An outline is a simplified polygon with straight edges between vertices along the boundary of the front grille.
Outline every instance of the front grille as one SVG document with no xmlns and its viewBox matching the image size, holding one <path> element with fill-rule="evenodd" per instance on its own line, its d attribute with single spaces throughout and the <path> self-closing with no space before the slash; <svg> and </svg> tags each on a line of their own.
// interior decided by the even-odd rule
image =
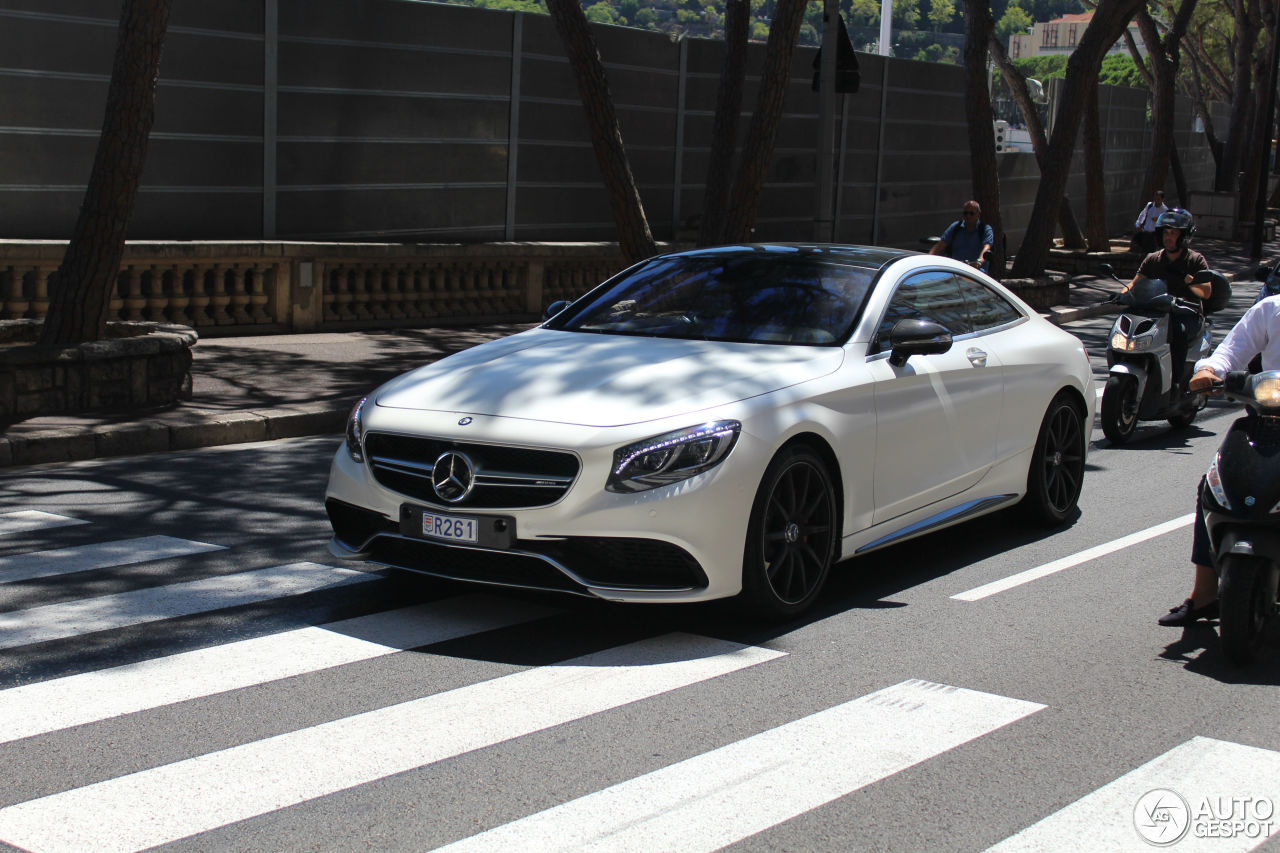
<svg viewBox="0 0 1280 853">
<path fill-rule="evenodd" d="M 705 574 L 696 560 L 680 547 L 665 541 L 627 538 L 581 537 L 555 541 L 523 541 L 519 543 L 521 548 L 543 554 L 558 562 L 592 585 L 633 589 L 686 589 L 705 588 L 708 582 Z"/>
<path fill-rule="evenodd" d="M 564 452 L 451 441 L 371 432 L 365 436 L 365 453 L 377 481 L 392 490 L 438 506 L 476 508 L 525 508 L 549 505 L 560 499 L 572 484 L 579 471 L 579 460 L 572 454 Z M 442 453 L 452 450 L 464 453 L 475 466 L 475 485 L 466 498 L 456 503 L 443 502 L 433 488 L 431 478 L 433 466 Z"/>
<path fill-rule="evenodd" d="M 398 525 L 396 521 L 376 512 L 355 506 L 329 497 L 324 504 L 335 535 L 339 542 L 354 550 L 359 550 L 374 534 L 398 531 Z"/>
<path fill-rule="evenodd" d="M 544 560 L 530 555 L 456 547 L 400 537 L 380 536 L 371 543 L 371 560 L 386 565 L 455 579 L 527 588 L 569 592 L 584 592 L 581 587 Z"/>
<path fill-rule="evenodd" d="M 395 535 L 378 535 L 368 546 L 369 559 L 389 566 L 461 580 L 547 590 L 586 593 L 589 586 L 646 591 L 705 589 L 707 577 L 695 559 L 678 546 L 655 540 L 594 537 L 571 538 L 560 540 L 517 540 L 514 551 L 480 549 L 436 543 Z"/>
</svg>

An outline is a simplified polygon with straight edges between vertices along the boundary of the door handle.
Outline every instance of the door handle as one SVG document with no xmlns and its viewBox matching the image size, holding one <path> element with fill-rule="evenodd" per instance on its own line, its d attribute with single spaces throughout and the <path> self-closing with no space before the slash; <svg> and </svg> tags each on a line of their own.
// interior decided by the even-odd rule
<svg viewBox="0 0 1280 853">
<path fill-rule="evenodd" d="M 966 357 L 974 367 L 985 367 L 987 363 L 988 354 L 979 348 L 973 347 L 966 350 Z"/>
</svg>

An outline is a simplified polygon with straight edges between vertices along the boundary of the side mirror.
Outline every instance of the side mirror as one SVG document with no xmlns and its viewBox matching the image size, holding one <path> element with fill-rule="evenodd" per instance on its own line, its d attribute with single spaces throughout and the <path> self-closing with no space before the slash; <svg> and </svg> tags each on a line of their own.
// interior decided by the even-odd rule
<svg viewBox="0 0 1280 853">
<path fill-rule="evenodd" d="M 890 364 L 896 367 L 904 366 L 910 356 L 945 353 L 952 347 L 952 334 L 944 327 L 934 322 L 920 319 L 905 319 L 897 322 L 890 331 L 889 338 L 891 349 Z"/>
<path fill-rule="evenodd" d="M 545 310 L 542 318 L 544 322 L 551 319 L 565 310 L 571 303 L 571 301 L 562 299 L 551 303 Z"/>
<path fill-rule="evenodd" d="M 1112 277 L 1116 275 L 1114 268 L 1110 263 L 1103 263 L 1098 266 L 1098 270 L 1101 274 Z"/>
</svg>

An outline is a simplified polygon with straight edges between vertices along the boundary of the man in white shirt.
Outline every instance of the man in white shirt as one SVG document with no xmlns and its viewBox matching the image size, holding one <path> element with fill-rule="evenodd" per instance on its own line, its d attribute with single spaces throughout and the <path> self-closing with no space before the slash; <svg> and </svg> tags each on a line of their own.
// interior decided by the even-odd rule
<svg viewBox="0 0 1280 853">
<path fill-rule="evenodd" d="M 1246 370 L 1251 359 L 1260 354 L 1262 370 L 1280 370 L 1280 295 L 1259 300 L 1248 310 L 1209 356 L 1197 362 L 1189 387 L 1194 391 L 1205 390 L 1215 379 L 1222 380 L 1229 371 Z M 1212 618 L 1218 614 L 1218 579 L 1201 507 L 1197 498 L 1196 516 L 1193 534 L 1192 560 L 1195 576 L 1191 596 L 1157 620 L 1160 625 L 1177 627 L 1191 624 L 1202 618 Z"/>
<path fill-rule="evenodd" d="M 1164 201 L 1164 191 L 1157 189 L 1154 193 L 1153 200 L 1145 205 L 1135 222 L 1136 236 L 1145 253 L 1156 252 L 1159 248 L 1155 233 L 1160 216 L 1169 210 Z"/>
</svg>

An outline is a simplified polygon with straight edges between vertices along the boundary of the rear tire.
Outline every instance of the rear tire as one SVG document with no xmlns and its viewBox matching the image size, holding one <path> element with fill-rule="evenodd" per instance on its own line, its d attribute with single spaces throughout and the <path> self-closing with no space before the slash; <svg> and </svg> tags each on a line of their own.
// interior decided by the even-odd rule
<svg viewBox="0 0 1280 853">
<path fill-rule="evenodd" d="M 1277 579 L 1280 574 L 1280 567 L 1257 558 L 1227 553 L 1219 561 L 1220 636 L 1225 656 L 1233 665 L 1242 666 L 1256 661 L 1265 643 L 1269 621 L 1274 620 L 1277 598 Z"/>
<path fill-rule="evenodd" d="M 775 457 L 766 470 L 752 507 L 743 562 L 743 602 L 756 613 L 774 619 L 795 616 L 810 606 L 818 596 L 835 559 L 839 542 L 838 505 L 835 489 L 825 462 L 812 450 L 803 446 L 794 446 L 784 450 Z"/>
<path fill-rule="evenodd" d="M 1103 432 L 1113 445 L 1121 445 L 1127 443 L 1134 433 L 1137 423 L 1138 397 L 1138 386 L 1137 379 L 1131 376 L 1114 375 L 1109 377 L 1102 398 L 1100 416 Z"/>
<path fill-rule="evenodd" d="M 1063 392 L 1053 399 L 1044 416 L 1034 448 L 1027 478 L 1027 491 L 1019 506 L 1023 517 L 1033 523 L 1046 526 L 1056 526 L 1064 523 L 1076 509 L 1083 482 L 1087 436 L 1083 414 L 1077 404 Z"/>
</svg>

